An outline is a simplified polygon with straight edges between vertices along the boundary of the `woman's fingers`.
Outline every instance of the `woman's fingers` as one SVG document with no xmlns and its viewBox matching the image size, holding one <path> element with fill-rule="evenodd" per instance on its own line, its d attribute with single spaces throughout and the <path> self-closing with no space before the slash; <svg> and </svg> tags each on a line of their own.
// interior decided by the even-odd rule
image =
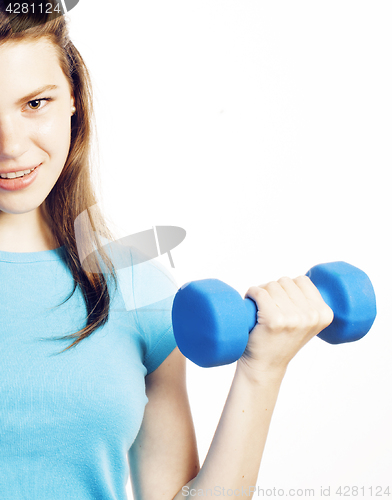
<svg viewBox="0 0 392 500">
<path fill-rule="evenodd" d="M 256 371 L 274 369 L 284 369 L 297 352 L 312 338 L 325 328 L 333 319 L 333 312 L 323 300 L 319 292 L 310 279 L 305 276 L 301 276 L 293 280 L 286 277 L 282 278 L 276 282 L 271 282 L 264 285 L 250 287 L 246 295 L 257 304 L 257 323 L 250 334 L 247 346 L 241 358 L 248 368 L 253 367 Z"/>
<path fill-rule="evenodd" d="M 304 296 L 308 301 L 309 304 L 312 304 L 319 314 L 319 323 L 321 327 L 320 331 L 325 328 L 333 321 L 334 315 L 332 309 L 326 304 L 319 291 L 308 276 L 300 276 L 293 280 L 296 285 L 300 288 Z"/>
<path fill-rule="evenodd" d="M 255 301 L 258 309 L 257 314 L 258 323 L 263 325 L 271 332 L 279 332 L 285 330 L 292 330 L 298 327 L 300 321 L 300 317 L 296 306 L 282 286 L 277 282 L 271 282 L 258 287 L 251 287 L 248 291 L 246 296 Z"/>
<path fill-rule="evenodd" d="M 267 316 L 271 317 L 278 312 L 278 307 L 275 300 L 271 296 L 267 290 L 264 286 L 251 286 L 244 297 L 252 299 L 257 305 L 258 314 L 263 310 Z"/>
<path fill-rule="evenodd" d="M 308 277 L 301 276 L 293 280 L 287 277 L 283 277 L 276 282 L 272 282 L 256 287 L 251 287 L 248 291 L 246 296 L 251 298 L 256 302 L 258 309 L 258 323 L 264 323 L 271 331 L 285 329 L 292 330 L 297 328 L 301 328 L 305 330 L 311 330 L 319 328 L 318 332 L 326 327 L 333 320 L 333 312 L 325 302 L 317 289 Z"/>
</svg>

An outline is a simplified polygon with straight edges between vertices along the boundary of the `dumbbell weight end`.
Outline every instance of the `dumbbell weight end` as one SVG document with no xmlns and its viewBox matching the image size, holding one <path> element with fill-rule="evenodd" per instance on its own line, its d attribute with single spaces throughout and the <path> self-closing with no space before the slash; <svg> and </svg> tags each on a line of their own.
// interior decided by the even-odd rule
<svg viewBox="0 0 392 500">
<path fill-rule="evenodd" d="M 337 344 L 356 341 L 365 336 L 372 326 L 376 316 L 376 298 L 372 284 L 366 273 L 354 266 L 342 261 L 313 266 L 306 274 L 317 288 L 324 300 L 334 313 L 334 320 L 328 327 L 318 334 L 319 338 L 331 344 Z"/>
<path fill-rule="evenodd" d="M 243 299 L 237 291 L 225 283 L 217 279 L 205 279 L 188 282 L 179 289 L 174 299 L 172 309 L 172 322 L 174 335 L 178 346 L 183 355 L 201 367 L 212 367 L 231 363 L 237 360 L 245 350 L 249 337 L 249 333 L 255 325 L 257 318 L 257 306 L 251 299 Z"/>
</svg>

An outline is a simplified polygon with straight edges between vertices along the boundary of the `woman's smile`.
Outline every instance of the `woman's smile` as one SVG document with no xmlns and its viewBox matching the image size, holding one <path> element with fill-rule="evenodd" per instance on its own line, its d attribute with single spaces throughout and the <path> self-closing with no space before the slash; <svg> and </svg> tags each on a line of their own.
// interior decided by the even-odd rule
<svg viewBox="0 0 392 500">
<path fill-rule="evenodd" d="M 39 170 L 42 163 L 41 164 L 28 170 L 12 172 L 9 174 L 0 174 L 0 189 L 2 189 L 10 191 L 14 191 L 24 189 L 30 186 L 34 182 L 38 175 Z M 8 175 L 8 178 L 2 177 Z M 23 176 L 22 172 L 25 172 Z"/>
</svg>

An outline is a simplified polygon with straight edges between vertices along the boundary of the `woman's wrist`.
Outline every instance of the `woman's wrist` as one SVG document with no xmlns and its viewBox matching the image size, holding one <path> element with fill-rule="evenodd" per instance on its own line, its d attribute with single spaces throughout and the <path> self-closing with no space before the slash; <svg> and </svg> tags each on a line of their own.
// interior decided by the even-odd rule
<svg viewBox="0 0 392 500">
<path fill-rule="evenodd" d="M 235 375 L 245 379 L 251 384 L 255 386 L 261 385 L 265 385 L 266 382 L 270 382 L 281 383 L 287 370 L 287 366 L 265 366 L 260 363 L 260 366 L 255 367 L 250 365 L 242 356 L 237 362 L 236 370 Z"/>
</svg>

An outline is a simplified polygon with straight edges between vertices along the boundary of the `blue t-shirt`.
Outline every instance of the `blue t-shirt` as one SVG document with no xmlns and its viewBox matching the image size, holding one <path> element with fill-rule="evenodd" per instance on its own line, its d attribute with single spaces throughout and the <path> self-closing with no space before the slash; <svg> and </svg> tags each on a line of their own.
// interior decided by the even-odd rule
<svg viewBox="0 0 392 500">
<path fill-rule="evenodd" d="M 66 352 L 55 355 L 75 340 L 44 340 L 74 333 L 86 326 L 87 311 L 82 293 L 79 286 L 70 299 L 59 306 L 72 292 L 74 285 L 72 274 L 63 260 L 65 247 L 51 250 L 27 253 L 0 252 L 0 500 L 71 500 L 126 500 L 126 484 L 129 477 L 128 452 L 138 433 L 147 401 L 145 390 L 145 376 L 155 370 L 176 346 L 171 324 L 171 306 L 177 287 L 172 277 L 158 261 L 147 261 L 118 271 L 119 286 L 116 292 L 109 282 L 112 300 L 108 323 Z"/>
</svg>

